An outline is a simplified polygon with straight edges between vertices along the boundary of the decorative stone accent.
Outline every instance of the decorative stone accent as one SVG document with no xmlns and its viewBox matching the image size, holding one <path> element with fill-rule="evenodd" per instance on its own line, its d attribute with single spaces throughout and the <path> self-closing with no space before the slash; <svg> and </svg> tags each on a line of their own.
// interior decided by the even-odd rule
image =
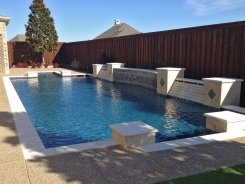
<svg viewBox="0 0 245 184">
<path fill-rule="evenodd" d="M 109 81 L 114 82 L 114 70 L 118 68 L 123 68 L 124 67 L 124 63 L 107 63 L 107 67 L 109 75 Z"/>
<path fill-rule="evenodd" d="M 205 78 L 203 79 L 204 83 L 204 97 L 203 104 L 209 106 L 219 108 L 222 106 L 227 105 L 238 105 L 239 107 L 240 99 L 241 85 L 242 79 L 222 78 Z"/>
<path fill-rule="evenodd" d="M 125 147 L 133 147 L 142 145 L 151 144 L 155 143 L 155 134 L 159 131 L 151 126 L 140 121 L 136 121 L 136 122 L 123 123 L 117 124 L 113 124 L 109 125 L 112 130 L 112 137 L 114 141 L 124 146 Z"/>
<path fill-rule="evenodd" d="M 145 87 L 151 89 L 156 89 L 157 84 L 157 75 L 156 71 L 152 70 L 137 69 L 129 68 L 121 68 L 119 69 L 114 69 L 114 81 L 117 82 L 121 83 L 132 84 Z"/>
<path fill-rule="evenodd" d="M 211 89 L 208 94 L 208 96 L 212 99 L 216 96 L 215 91 L 214 93 L 213 89 Z"/>
<path fill-rule="evenodd" d="M 227 111 L 222 111 L 218 112 L 208 113 L 203 114 L 206 116 L 206 128 L 209 129 L 213 130 L 217 132 L 221 132 L 236 131 L 240 130 L 245 129 L 245 115 L 240 114 L 238 113 Z"/>
<path fill-rule="evenodd" d="M 177 68 L 166 67 L 162 68 L 157 68 L 157 93 L 163 95 L 168 95 L 170 90 L 176 79 L 177 78 L 183 78 L 184 76 L 184 68 Z"/>
<path fill-rule="evenodd" d="M 120 68 L 124 67 L 124 63 L 108 63 L 104 65 L 102 64 L 93 64 L 93 76 L 98 78 L 112 82 L 114 81 L 114 69 L 119 68 Z"/>
<path fill-rule="evenodd" d="M 97 78 L 99 73 L 101 70 L 103 66 L 103 64 L 92 64 L 93 68 L 93 76 Z"/>
<path fill-rule="evenodd" d="M 7 17 L 0 16 L 0 73 L 3 73 L 8 74 L 9 72 L 9 67 L 8 52 L 7 41 L 7 37 L 6 24 L 7 26 L 11 18 Z"/>
</svg>

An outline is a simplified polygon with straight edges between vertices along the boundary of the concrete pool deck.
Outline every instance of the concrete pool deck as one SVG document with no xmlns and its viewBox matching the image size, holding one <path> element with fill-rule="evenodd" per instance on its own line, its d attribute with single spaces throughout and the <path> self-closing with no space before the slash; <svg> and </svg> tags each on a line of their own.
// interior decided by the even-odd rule
<svg viewBox="0 0 245 184">
<path fill-rule="evenodd" d="M 14 121 L 1 76 L 0 83 L 0 183 L 79 183 L 152 183 L 170 179 L 212 170 L 225 166 L 231 166 L 245 163 L 245 137 L 221 142 L 214 142 L 200 145 L 178 148 L 170 150 L 148 153 L 144 153 L 138 150 L 130 149 L 125 149 L 119 146 L 91 150 L 65 154 L 25 161 L 16 130 Z M 11 69 L 11 75 L 25 75 L 28 69 Z M 59 71 L 61 69 L 44 69 L 47 70 L 55 70 Z"/>
</svg>

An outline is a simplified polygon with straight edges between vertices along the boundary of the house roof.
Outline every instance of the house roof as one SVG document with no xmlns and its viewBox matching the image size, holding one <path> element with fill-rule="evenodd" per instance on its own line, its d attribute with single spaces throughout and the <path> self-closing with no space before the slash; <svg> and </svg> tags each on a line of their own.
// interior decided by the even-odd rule
<svg viewBox="0 0 245 184">
<path fill-rule="evenodd" d="M 128 35 L 132 35 L 142 33 L 125 23 L 118 23 L 116 24 L 112 27 L 95 38 L 96 39 L 108 38 L 124 36 Z"/>
<path fill-rule="evenodd" d="M 25 42 L 26 40 L 26 36 L 23 34 L 19 34 L 15 36 L 15 37 L 8 41 L 13 42 Z"/>
</svg>

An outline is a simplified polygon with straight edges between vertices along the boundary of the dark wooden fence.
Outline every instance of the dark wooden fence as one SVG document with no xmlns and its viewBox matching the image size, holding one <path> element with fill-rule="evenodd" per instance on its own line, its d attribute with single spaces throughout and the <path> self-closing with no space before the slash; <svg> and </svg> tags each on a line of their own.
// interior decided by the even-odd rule
<svg viewBox="0 0 245 184">
<path fill-rule="evenodd" d="M 132 67 L 154 69 L 157 67 L 181 67 L 186 68 L 185 76 L 189 78 L 200 79 L 204 77 L 229 77 L 245 79 L 245 21 L 239 22 L 213 25 L 190 28 L 157 32 L 141 34 L 131 36 L 78 42 L 64 43 L 62 47 L 57 54 L 55 59 L 67 66 L 75 66 L 79 69 L 88 71 L 92 71 L 92 63 L 121 62 L 125 63 L 126 67 Z M 242 86 L 241 104 L 245 107 L 245 82 Z"/>
<path fill-rule="evenodd" d="M 200 79 L 204 77 L 229 77 L 245 79 L 245 21 L 240 22 L 214 25 L 182 29 L 158 32 L 142 34 L 130 36 L 115 38 L 87 41 L 80 42 L 66 43 L 63 55 L 61 60 L 68 65 L 75 61 L 79 61 L 81 69 L 87 69 L 91 71 L 91 65 L 94 63 L 117 62 L 121 62 L 125 63 L 126 67 L 132 67 L 154 69 L 157 67 L 181 67 L 186 68 L 186 77 L 197 79 Z M 242 88 L 241 101 L 243 106 L 245 106 L 245 84 L 243 83 Z"/>
<path fill-rule="evenodd" d="M 19 62 L 24 62 L 29 63 L 34 62 L 38 62 L 42 63 L 42 57 L 41 55 L 34 52 L 32 50 L 28 45 L 27 42 L 8 42 L 8 47 L 9 63 L 10 67 L 17 64 Z M 64 43 L 58 43 L 57 48 L 58 49 L 54 52 L 45 52 L 44 55 L 46 63 L 52 65 L 53 62 L 58 62 L 58 60 L 56 58 L 63 44 Z"/>
</svg>

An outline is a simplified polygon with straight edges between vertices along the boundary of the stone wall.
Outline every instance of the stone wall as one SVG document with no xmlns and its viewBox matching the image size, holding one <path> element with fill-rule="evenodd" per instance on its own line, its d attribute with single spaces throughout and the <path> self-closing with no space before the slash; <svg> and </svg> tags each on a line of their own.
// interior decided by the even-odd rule
<svg viewBox="0 0 245 184">
<path fill-rule="evenodd" d="M 4 70 L 3 66 L 4 62 L 3 47 L 3 43 L 2 36 L 0 33 L 0 73 L 4 73 L 4 72 L 3 68 Z"/>
<path fill-rule="evenodd" d="M 184 68 L 176 68 L 168 67 L 158 68 L 155 70 L 150 70 L 130 68 L 123 68 L 123 63 L 107 63 L 106 65 L 98 64 L 93 64 L 93 76 L 99 78 L 112 82 L 119 83 L 123 83 L 132 85 L 136 85 L 155 90 L 158 94 L 168 96 L 172 96 L 206 105 L 217 108 L 221 108 L 222 105 L 239 105 L 240 97 L 241 85 L 242 79 L 214 78 L 205 78 L 202 80 L 196 80 L 192 79 L 184 78 Z"/>
<path fill-rule="evenodd" d="M 204 96 L 204 90 L 203 81 L 199 80 L 194 80 L 190 79 L 180 78 L 181 79 L 176 79 L 170 90 L 168 95 L 171 96 L 177 97 L 183 99 L 184 99 L 202 104 L 203 104 Z"/>
<path fill-rule="evenodd" d="M 114 71 L 115 69 L 124 67 L 124 63 L 107 63 L 105 64 L 93 64 L 93 75 L 94 77 L 102 79 L 107 81 L 114 82 Z"/>
<path fill-rule="evenodd" d="M 157 72 L 154 70 L 135 69 L 131 68 L 122 68 L 118 69 L 114 69 L 114 82 L 119 83 L 123 83 L 136 85 L 145 87 L 147 88 L 156 90 L 157 86 Z"/>
<path fill-rule="evenodd" d="M 10 19 L 8 17 L 4 17 L 0 16 L 0 47 L 0 73 L 3 73 L 8 74 L 9 72 L 9 65 L 8 54 L 7 39 L 7 35 L 6 26 L 8 23 Z"/>
</svg>

